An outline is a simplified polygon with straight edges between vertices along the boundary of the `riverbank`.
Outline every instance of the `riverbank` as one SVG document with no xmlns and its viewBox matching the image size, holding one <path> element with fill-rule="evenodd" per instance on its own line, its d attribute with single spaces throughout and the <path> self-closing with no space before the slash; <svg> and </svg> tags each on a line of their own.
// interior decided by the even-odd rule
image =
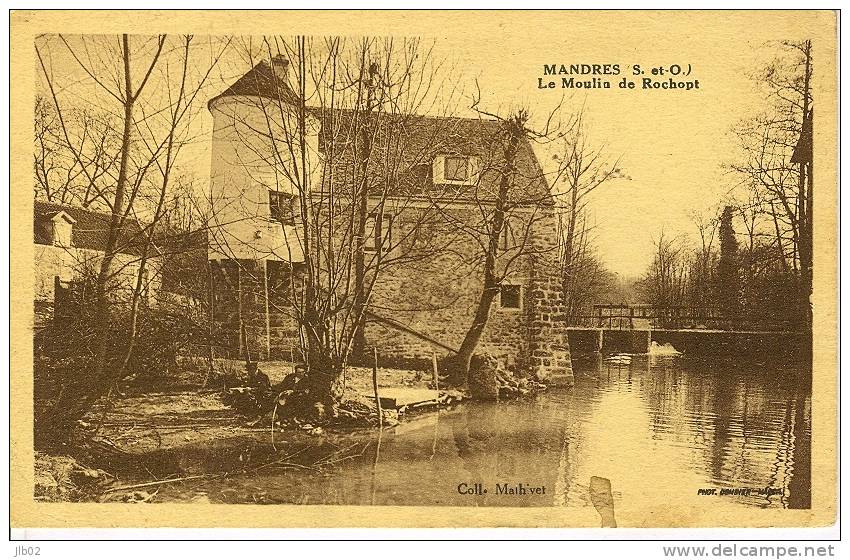
<svg viewBox="0 0 850 560">
<path fill-rule="evenodd" d="M 158 436 L 138 423 L 110 428 L 121 448 L 147 452 L 119 453 L 102 438 L 98 447 L 75 449 L 76 470 L 97 467 L 105 473 L 93 478 L 79 473 L 56 477 L 74 482 L 64 493 L 53 491 L 53 500 L 74 501 L 258 504 L 352 504 L 399 506 L 572 506 L 593 512 L 591 487 L 593 476 L 610 480 L 619 524 L 646 524 L 663 512 L 671 493 L 695 511 L 704 511 L 707 497 L 697 495 L 698 488 L 771 488 L 772 495 L 729 495 L 716 498 L 746 508 L 805 508 L 810 502 L 811 385 L 804 365 L 694 360 L 672 352 L 668 355 L 574 356 L 575 383 L 571 389 L 553 389 L 527 399 L 488 401 L 471 399 L 437 411 L 402 415 L 402 422 L 389 429 L 310 430 L 264 426 L 229 425 L 212 392 L 195 397 L 177 392 L 166 395 L 127 395 L 138 412 L 144 410 L 157 425 Z M 546 494 L 527 496 L 496 495 L 495 484 L 520 483 L 546 488 Z M 488 495 L 459 494 L 457 485 L 477 481 L 492 488 Z M 202 429 L 178 428 L 188 417 L 219 425 Z M 42 492 L 55 486 L 42 480 L 36 489 Z M 729 429 L 746 422 L 748 430 Z M 669 513 L 669 523 L 675 523 L 677 512 Z M 48 469 L 42 458 L 36 468 Z M 68 472 L 61 457 L 60 472 Z"/>
<path fill-rule="evenodd" d="M 223 474 L 254 462 L 237 452 L 244 441 L 253 439 L 273 444 L 308 446 L 334 453 L 335 440 L 359 430 L 372 431 L 379 423 L 370 368 L 350 367 L 346 370 L 345 389 L 339 416 L 331 422 L 320 423 L 300 418 L 282 418 L 269 414 L 254 416 L 241 414 L 228 404 L 228 392 L 219 387 L 220 381 L 209 382 L 201 362 L 188 362 L 174 374 L 132 383 L 123 394 L 98 405 L 80 423 L 79 440 L 86 443 L 69 447 L 66 455 L 36 454 L 36 499 L 46 501 L 149 501 L 159 481 L 185 477 L 191 470 L 192 457 L 231 456 L 236 448 L 236 464 L 222 470 Z M 382 410 L 381 423 L 385 428 L 425 411 L 453 406 L 467 396 L 455 390 L 435 390 L 428 372 L 391 368 L 379 368 L 377 378 Z M 274 387 L 295 370 L 292 362 L 261 362 L 260 369 Z M 233 378 L 238 376 L 241 362 L 218 360 L 216 370 Z"/>
</svg>

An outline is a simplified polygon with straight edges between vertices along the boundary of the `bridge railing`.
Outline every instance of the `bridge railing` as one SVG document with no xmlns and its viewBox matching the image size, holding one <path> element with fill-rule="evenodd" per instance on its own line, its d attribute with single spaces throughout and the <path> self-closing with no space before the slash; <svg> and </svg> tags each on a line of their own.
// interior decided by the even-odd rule
<svg viewBox="0 0 850 560">
<path fill-rule="evenodd" d="M 625 330 L 642 329 L 675 329 L 757 331 L 779 331 L 794 330 L 792 322 L 784 318 L 760 316 L 752 314 L 730 317 L 719 308 L 706 306 L 656 306 L 645 304 L 597 304 L 592 306 L 592 315 L 579 315 L 574 321 L 575 326 Z"/>
</svg>

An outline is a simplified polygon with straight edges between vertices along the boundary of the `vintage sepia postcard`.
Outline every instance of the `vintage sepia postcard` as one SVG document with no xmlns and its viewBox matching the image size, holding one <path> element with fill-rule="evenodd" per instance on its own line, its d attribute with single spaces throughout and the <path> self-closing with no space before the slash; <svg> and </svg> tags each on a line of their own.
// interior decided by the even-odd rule
<svg viewBox="0 0 850 560">
<path fill-rule="evenodd" d="M 838 466 L 838 13 L 828 11 L 423 11 L 16 11 L 11 14 L 11 527 L 352 527 L 695 528 L 824 527 L 836 524 Z"/>
</svg>

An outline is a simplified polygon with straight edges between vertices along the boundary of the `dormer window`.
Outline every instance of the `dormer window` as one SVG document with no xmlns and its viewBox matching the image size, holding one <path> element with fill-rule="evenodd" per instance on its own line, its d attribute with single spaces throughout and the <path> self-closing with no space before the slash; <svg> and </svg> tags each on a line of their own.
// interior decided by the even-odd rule
<svg viewBox="0 0 850 560">
<path fill-rule="evenodd" d="M 72 232 L 73 224 L 77 222 L 69 215 L 66 212 L 62 211 L 51 217 L 50 223 L 52 245 L 62 247 L 72 247 Z"/>
<path fill-rule="evenodd" d="M 469 178 L 470 172 L 470 160 L 466 157 L 455 157 L 453 156 L 444 158 L 444 178 L 450 181 L 466 182 Z"/>
<path fill-rule="evenodd" d="M 476 181 L 477 169 L 477 158 L 469 156 L 455 155 L 442 155 L 435 158 L 433 166 L 434 185 L 446 184 L 451 185 L 471 185 Z"/>
</svg>

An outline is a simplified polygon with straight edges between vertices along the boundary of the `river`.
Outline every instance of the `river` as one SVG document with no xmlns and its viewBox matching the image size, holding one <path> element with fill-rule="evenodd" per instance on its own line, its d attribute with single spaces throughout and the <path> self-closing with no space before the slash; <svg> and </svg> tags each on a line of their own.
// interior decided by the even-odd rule
<svg viewBox="0 0 850 560">
<path fill-rule="evenodd" d="M 704 362 L 673 355 L 574 357 L 575 385 L 570 389 L 551 390 L 533 399 L 493 403 L 469 402 L 449 410 L 417 416 L 378 435 L 372 431 L 301 441 L 271 441 L 267 433 L 248 440 L 222 443 L 229 451 L 186 457 L 179 474 L 192 475 L 230 471 L 229 476 L 197 479 L 161 487 L 156 501 L 249 503 L 492 506 L 591 506 L 590 477 L 608 479 L 614 503 L 635 502 L 663 508 L 674 502 L 706 507 L 716 499 L 751 508 L 808 508 L 810 503 L 811 382 L 803 366 Z"/>
</svg>

